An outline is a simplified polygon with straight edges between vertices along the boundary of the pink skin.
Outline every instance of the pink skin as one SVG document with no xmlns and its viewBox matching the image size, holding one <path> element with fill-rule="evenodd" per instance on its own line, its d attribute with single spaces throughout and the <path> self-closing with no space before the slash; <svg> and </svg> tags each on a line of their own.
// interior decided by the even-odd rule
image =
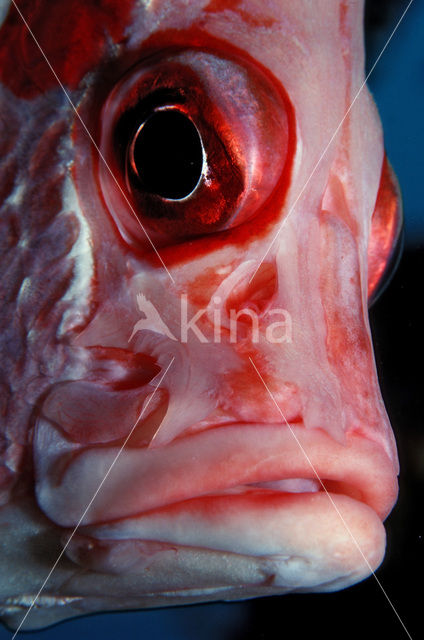
<svg viewBox="0 0 424 640">
<path fill-rule="evenodd" d="M 161 227 L 140 215 L 171 275 L 160 265 L 127 202 L 91 146 L 88 136 L 60 91 L 47 74 L 30 86 L 24 72 L 19 86 L 4 73 L 1 113 L 9 123 L 1 167 L 2 225 L 9 228 L 1 266 L 10 311 L 2 354 L 8 372 L 2 383 L 5 393 L 5 420 L 1 427 L 0 479 L 3 498 L 0 521 L 4 549 L 2 575 L 15 577 L 0 585 L 4 620 L 15 627 L 54 561 L 67 532 L 75 526 L 144 407 L 145 413 L 43 592 L 24 628 L 34 628 L 85 612 L 249 597 L 293 591 L 333 591 L 363 579 L 382 561 L 385 545 L 383 521 L 396 501 L 398 472 L 395 444 L 378 387 L 367 316 L 368 284 L 388 257 L 371 234 L 372 264 L 368 273 L 368 248 L 384 159 L 382 133 L 376 109 L 366 88 L 361 92 L 324 156 L 320 158 L 363 82 L 362 8 L 361 2 L 190 2 L 160 0 L 131 8 L 113 47 L 106 38 L 92 54 L 93 74 L 89 75 L 74 39 L 62 45 L 74 67 L 63 66 L 63 51 L 51 50 L 53 68 L 59 68 L 83 119 L 129 196 L 110 137 L 135 74 L 143 78 L 152 64 L 146 53 L 157 52 L 155 72 L 177 63 L 205 78 L 212 120 L 216 109 L 225 116 L 219 127 L 229 129 L 247 184 L 238 208 L 220 229 L 208 229 L 192 238 L 176 237 L 184 225 Z M 153 305 L 172 336 L 157 324 L 132 334 L 140 315 L 136 298 L 141 292 Z M 258 340 L 253 342 L 249 322 L 237 321 L 237 341 L 230 340 L 230 311 L 248 307 L 258 314 Z M 291 333 L 283 343 L 270 342 L 267 328 L 282 308 L 289 314 Z M 181 298 L 187 301 L 189 318 L 206 309 L 198 323 L 204 342 L 192 331 L 181 341 Z M 29 540 L 35 536 L 42 548 L 34 556 Z M 154 396 L 152 392 L 172 359 L 172 365 Z M 250 360 L 260 372 L 276 402 L 271 399 Z M 112 25 L 105 17 L 104 30 L 111 36 Z M 184 51 L 164 51 L 173 42 Z"/>
</svg>

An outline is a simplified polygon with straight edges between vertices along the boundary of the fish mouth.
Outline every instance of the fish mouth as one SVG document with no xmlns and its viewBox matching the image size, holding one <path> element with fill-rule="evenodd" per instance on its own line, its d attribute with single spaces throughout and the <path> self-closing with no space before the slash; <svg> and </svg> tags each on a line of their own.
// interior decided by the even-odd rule
<svg viewBox="0 0 424 640">
<path fill-rule="evenodd" d="M 392 462 L 379 444 L 354 434 L 347 434 L 345 443 L 336 442 L 322 429 L 307 429 L 301 424 L 291 425 L 238 424 L 195 433 L 162 447 L 123 450 L 90 507 L 81 517 L 116 456 L 116 449 L 107 447 L 87 447 L 68 455 L 66 462 L 44 456 L 37 470 L 36 491 L 38 503 L 47 516 L 62 527 L 72 528 L 82 519 L 77 534 L 66 552 L 74 561 L 108 573 L 112 553 L 116 570 L 123 544 L 137 567 L 141 558 L 155 564 L 164 553 L 178 553 L 181 560 L 189 553 L 200 555 L 219 554 L 219 563 L 234 556 L 248 557 L 251 561 L 279 566 L 278 588 L 300 582 L 296 588 L 310 590 L 338 589 L 358 581 L 373 571 L 384 555 L 385 534 L 382 522 L 394 503 L 397 493 L 396 473 Z M 37 446 L 46 449 L 47 425 L 38 425 Z"/>
<path fill-rule="evenodd" d="M 36 493 L 40 505 L 49 517 L 62 526 L 101 524 L 132 517 L 188 500 L 202 497 L 256 492 L 299 493 L 313 493 L 320 492 L 345 495 L 371 507 L 382 520 L 388 515 L 394 503 L 398 490 L 395 466 L 379 444 L 355 433 L 346 433 L 344 442 L 337 442 L 322 429 L 306 429 L 301 422 L 287 426 L 279 424 L 239 423 L 212 428 L 177 439 L 161 447 L 121 448 L 117 446 L 72 444 L 47 420 L 41 419 L 38 424 L 34 441 L 36 452 Z"/>
</svg>

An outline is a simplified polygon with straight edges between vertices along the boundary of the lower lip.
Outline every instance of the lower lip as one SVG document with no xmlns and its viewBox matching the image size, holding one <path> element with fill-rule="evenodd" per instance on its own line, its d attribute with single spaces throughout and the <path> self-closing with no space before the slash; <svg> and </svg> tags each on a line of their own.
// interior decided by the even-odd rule
<svg viewBox="0 0 424 640">
<path fill-rule="evenodd" d="M 183 565 L 188 554 L 196 555 L 198 562 L 211 562 L 210 554 L 223 554 L 217 564 L 237 562 L 237 558 L 248 558 L 259 574 L 268 576 L 263 584 L 290 590 L 322 591 L 338 589 L 358 581 L 372 572 L 382 560 L 385 547 L 385 532 L 381 521 L 370 507 L 346 496 L 321 492 L 288 494 L 271 491 L 253 491 L 248 493 L 201 497 L 168 506 L 140 516 L 109 524 L 82 528 L 67 550 L 68 555 L 77 563 L 95 570 L 108 572 L 108 564 L 112 557 L 114 572 L 119 572 L 119 562 L 125 563 L 121 570 L 138 573 L 147 566 L 160 565 L 175 554 Z M 228 577 L 229 583 L 235 585 L 230 569 Z"/>
</svg>

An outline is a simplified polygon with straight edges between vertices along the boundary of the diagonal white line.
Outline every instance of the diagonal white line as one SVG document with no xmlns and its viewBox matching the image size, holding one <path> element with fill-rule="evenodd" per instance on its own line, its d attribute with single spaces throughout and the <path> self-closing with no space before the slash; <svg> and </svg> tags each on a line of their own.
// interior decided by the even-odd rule
<svg viewBox="0 0 424 640">
<path fill-rule="evenodd" d="M 90 140 L 113 180 L 121 193 L 133 215 L 146 237 L 155 253 L 172 282 L 175 282 L 173 277 L 169 271 L 144 226 L 141 222 L 118 180 L 113 172 L 88 128 L 83 120 L 70 96 L 54 69 L 22 13 L 14 0 L 11 0 L 12 3 L 26 27 L 47 64 L 59 85 Z"/>
<path fill-rule="evenodd" d="M 21 628 L 47 583 L 70 543 L 72 539 L 101 489 L 107 479 L 135 429 L 140 421 L 167 373 L 176 357 L 172 357 L 170 362 L 160 378 L 153 392 L 149 397 L 146 403 L 143 407 L 140 414 L 126 438 L 124 442 L 114 458 L 107 471 L 76 525 L 73 530 L 40 588 L 11 639 L 15 639 Z"/>
<path fill-rule="evenodd" d="M 351 103 L 340 122 L 320 156 L 308 178 L 301 189 L 269 245 L 266 251 L 249 281 L 250 284 L 275 242 L 288 219 L 294 210 L 298 202 L 322 161 L 332 143 L 357 100 L 363 89 L 394 35 L 414 0 L 410 0 L 410 1 L 390 35 L 381 51 L 370 70 Z"/>
<path fill-rule="evenodd" d="M 283 412 L 277 403 L 273 395 L 251 357 L 249 355 L 249 359 L 258 376 L 262 382 L 268 394 L 281 416 L 284 423 L 289 429 L 291 434 L 302 452 L 321 486 L 341 520 L 345 528 L 366 564 L 370 572 L 374 577 L 377 583 L 410 640 L 413 640 L 397 611 L 369 563 L 366 557 L 362 551 L 356 539 L 342 515 L 331 495 L 327 490 L 307 453 L 286 418 Z"/>
</svg>

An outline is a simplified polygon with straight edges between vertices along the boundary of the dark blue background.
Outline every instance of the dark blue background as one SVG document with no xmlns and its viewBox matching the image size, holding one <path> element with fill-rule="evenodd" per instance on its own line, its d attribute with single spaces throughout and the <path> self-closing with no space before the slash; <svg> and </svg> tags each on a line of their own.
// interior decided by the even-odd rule
<svg viewBox="0 0 424 640">
<path fill-rule="evenodd" d="M 334 594 L 263 599 L 245 603 L 202 605 L 174 609 L 98 615 L 72 620 L 43 631 L 25 634 L 29 640 L 73 639 L 77 637 L 107 640 L 145 638 L 152 640 L 209 640 L 264 639 L 289 637 L 308 638 L 314 632 L 317 637 L 336 638 L 358 637 L 362 629 L 362 637 L 407 638 L 373 578 L 345 592 Z M 414 314 L 414 306 L 407 307 L 413 296 L 421 295 L 422 253 L 417 253 L 424 240 L 424 221 L 421 189 L 424 182 L 424 128 L 422 123 L 424 83 L 424 52 L 422 44 L 424 29 L 424 2 L 416 0 L 380 61 L 369 82 L 383 120 L 387 152 L 401 183 L 404 201 L 406 247 L 412 257 L 400 271 L 374 314 L 374 324 L 380 327 L 399 305 L 396 291 L 407 290 L 412 292 L 399 312 Z M 422 530 L 402 504 L 403 500 L 388 525 L 389 533 L 388 553 L 379 577 L 411 632 L 415 622 L 413 598 L 416 589 L 411 587 L 413 568 L 408 567 L 410 560 L 401 555 L 406 544 L 415 555 L 412 560 L 422 558 Z M 379 365 L 383 371 L 389 370 L 389 374 L 382 376 L 383 391 L 395 429 L 406 404 L 410 407 L 413 379 L 403 385 L 405 370 L 411 371 L 408 359 L 399 365 L 399 358 L 392 361 L 390 339 L 396 340 L 396 332 L 390 334 L 374 330 Z M 368 49 L 370 67 L 401 14 L 406 2 L 394 3 L 389 21 L 374 34 Z M 407 458 L 405 434 L 399 431 L 401 460 Z M 0 626 L 0 640 L 12 637 L 10 632 Z M 401 535 L 398 531 L 409 526 L 410 538 Z M 415 411 L 422 422 L 421 403 Z"/>
</svg>

